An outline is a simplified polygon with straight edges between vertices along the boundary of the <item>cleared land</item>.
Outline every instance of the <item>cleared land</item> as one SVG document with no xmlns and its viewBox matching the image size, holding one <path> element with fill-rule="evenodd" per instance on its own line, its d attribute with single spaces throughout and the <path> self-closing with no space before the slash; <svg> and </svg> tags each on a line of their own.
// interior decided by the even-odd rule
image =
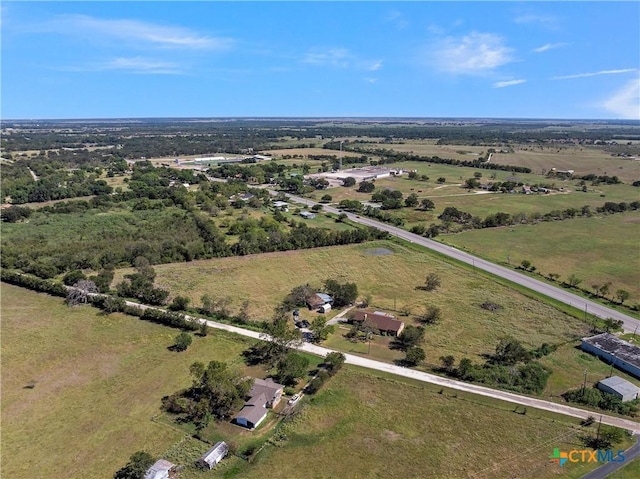
<svg viewBox="0 0 640 479">
<path fill-rule="evenodd" d="M 279 447 L 267 447 L 249 469 L 239 468 L 237 475 L 227 474 L 223 477 L 252 478 L 268 477 L 277 468 L 279 477 L 308 477 L 395 478 L 418 477 L 443 478 L 532 478 L 541 479 L 557 477 L 577 478 L 594 467 L 572 464 L 561 469 L 548 460 L 555 446 L 563 449 L 582 448 L 579 438 L 584 432 L 572 421 L 531 410 L 519 415 L 503 403 L 478 401 L 470 396 L 458 395 L 425 386 L 383 377 L 349 367 L 340 372 L 318 395 L 310 399 L 295 422 L 284 430 L 287 440 Z"/>
<path fill-rule="evenodd" d="M 217 360 L 232 362 L 234 367 L 247 371 L 238 354 L 249 344 L 239 338 L 216 331 L 205 338 L 197 338 L 185 353 L 170 352 L 167 347 L 173 344 L 177 330 L 117 314 L 105 316 L 90 307 L 70 309 L 59 299 L 1 283 L 2 303 L 2 477 L 31 479 L 36 471 L 46 471 L 47 478 L 107 478 L 125 464 L 133 452 L 144 449 L 155 455 L 161 454 L 184 436 L 184 432 L 152 420 L 160 411 L 160 398 L 190 385 L 188 369 L 191 362 Z"/>
<path fill-rule="evenodd" d="M 640 302 L 640 282 L 637 274 L 640 269 L 640 258 L 638 254 L 638 238 L 640 238 L 640 215 L 635 212 L 590 218 L 579 218 L 558 222 L 545 222 L 533 225 L 467 231 L 453 235 L 440 236 L 440 241 L 465 250 L 471 251 L 497 263 L 506 263 L 508 257 L 512 265 L 518 265 L 524 260 L 530 260 L 542 274 L 559 273 L 562 281 L 573 273 L 584 279 L 582 287 L 590 288 L 592 284 L 603 284 L 611 281 L 611 296 L 618 289 L 627 290 L 630 294 L 627 304 L 635 304 Z"/>
<path fill-rule="evenodd" d="M 191 297 L 196 306 L 204 293 L 216 298 L 227 297 L 232 299 L 231 310 L 237 310 L 245 299 L 249 300 L 249 316 L 257 320 L 270 318 L 275 307 L 293 287 L 307 283 L 318 286 L 327 278 L 357 283 L 361 298 L 371 295 L 373 307 L 392 312 L 409 324 L 415 324 L 415 317 L 429 303 L 441 308 L 443 319 L 439 324 L 428 326 L 424 344 L 428 365 L 438 366 L 440 356 L 452 354 L 457 360 L 467 356 L 475 362 L 484 362 L 484 355 L 493 353 L 500 338 L 509 335 L 517 338 L 530 348 L 536 348 L 545 342 L 562 346 L 542 361 L 554 370 L 542 397 L 558 400 L 557 396 L 568 389 L 579 386 L 586 368 L 589 374 L 589 384 L 609 375 L 609 366 L 575 349 L 578 338 L 588 335 L 587 325 L 543 303 L 490 281 L 487 277 L 449 264 L 429 254 L 411 251 L 388 240 L 363 244 L 300 251 L 208 260 L 156 266 L 157 282 L 174 293 Z M 386 361 L 404 358 L 403 352 L 389 349 L 390 337 L 374 337 L 369 354 L 369 343 L 352 343 L 343 337 L 347 327 L 340 325 L 324 344 L 329 347 Z M 430 272 L 438 273 L 443 286 L 433 293 L 416 289 Z M 500 311 L 489 312 L 479 306 L 486 300 L 504 306 Z M 385 248 L 395 253 L 377 256 L 369 253 L 377 248 Z M 301 318 L 311 320 L 318 314 L 302 308 Z M 115 282 L 128 271 L 119 270 Z M 401 310 L 408 310 L 410 316 L 401 316 Z"/>
<path fill-rule="evenodd" d="M 602 147 L 571 145 L 516 145 L 509 153 L 494 153 L 491 162 L 531 168 L 534 173 L 545 172 L 555 167 L 559 170 L 573 169 L 577 175 L 592 173 L 600 175 L 618 176 L 622 181 L 631 182 L 640 179 L 640 162 L 634 159 L 628 158 L 614 157 Z M 473 160 L 481 154 L 486 152 L 491 146 L 446 145 L 436 145 L 430 140 L 408 140 L 400 144 L 385 144 L 375 143 L 359 145 L 364 147 L 389 149 L 401 152 L 411 152 L 423 156 L 436 156 L 460 160 Z M 497 151 L 503 150 L 507 151 L 509 147 L 493 147 Z"/>
</svg>

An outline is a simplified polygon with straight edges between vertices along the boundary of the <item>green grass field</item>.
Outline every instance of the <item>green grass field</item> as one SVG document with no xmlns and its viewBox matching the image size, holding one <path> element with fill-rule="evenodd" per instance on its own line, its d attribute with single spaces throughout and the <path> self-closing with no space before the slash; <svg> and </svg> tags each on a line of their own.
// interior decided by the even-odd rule
<svg viewBox="0 0 640 479">
<path fill-rule="evenodd" d="M 638 254 L 638 239 L 640 235 L 640 216 L 636 211 L 602 217 L 582 218 L 557 222 L 545 222 L 533 225 L 465 231 L 457 234 L 440 236 L 439 241 L 472 252 L 497 263 L 506 263 L 508 258 L 512 265 L 518 265 L 525 259 L 531 261 L 542 274 L 558 273 L 564 281 L 572 272 L 584 280 L 580 287 L 590 289 L 591 285 L 611 282 L 612 296 L 618 288 L 626 290 L 631 294 L 626 304 L 640 303 L 640 283 L 638 273 L 640 269 L 640 258 Z"/>
<path fill-rule="evenodd" d="M 245 368 L 238 354 L 248 346 L 242 339 L 216 331 L 205 338 L 197 337 L 185 353 L 170 352 L 167 347 L 173 344 L 177 330 L 117 314 L 105 316 L 91 307 L 69 308 L 59 299 L 1 283 L 2 301 L 2 477 L 21 479 L 44 477 L 33 471 L 46 471 L 47 478 L 107 478 L 126 463 L 130 455 L 137 450 L 146 450 L 156 457 L 163 453 L 185 435 L 180 430 L 151 420 L 160 413 L 161 398 L 189 385 L 188 366 L 195 361 L 223 360 L 242 371 L 260 373 Z M 200 453 L 207 450 L 206 444 L 200 444 Z"/>
<path fill-rule="evenodd" d="M 194 361 L 223 360 L 247 374 L 259 375 L 262 371 L 244 366 L 238 353 L 248 345 L 242 339 L 216 331 L 205 338 L 196 338 L 186 353 L 169 352 L 176 330 L 117 314 L 106 316 L 89 307 L 69 309 L 59 299 L 1 283 L 3 364 L 2 387 L 2 476 L 20 479 L 33 477 L 33 470 L 47 470 L 47 478 L 105 478 L 124 465 L 132 452 L 143 449 L 179 464 L 191 464 L 208 446 L 185 435 L 189 428 L 177 425 L 159 411 L 160 398 L 190 384 L 187 368 Z M 280 477 L 492 477 L 557 477 L 558 470 L 547 462 L 553 447 L 578 448 L 583 431 L 573 420 L 533 410 L 515 412 L 513 405 L 387 375 L 346 367 L 317 396 L 305 398 L 303 413 L 291 424 L 283 425 L 281 431 L 287 439 L 276 448 L 268 445 L 249 463 L 235 456 L 227 459 L 213 473 L 202 473 L 189 466 L 182 472 L 183 479 L 199 479 L 205 477 L 262 477 L 275 466 Z M 263 442 L 272 432 L 263 426 L 253 433 L 224 424 L 203 432 L 210 440 L 225 439 L 239 451 Z M 573 466 L 564 477 L 578 477 L 587 470 L 585 466 Z"/>
<path fill-rule="evenodd" d="M 493 155 L 491 161 L 497 163 L 531 168 L 534 173 L 545 172 L 554 167 L 560 170 L 573 169 L 576 175 L 582 175 L 592 173 L 599 175 L 617 176 L 623 181 L 630 183 L 640 178 L 640 163 L 631 159 L 613 157 L 601 147 L 560 145 L 555 146 L 517 145 L 512 153 L 497 153 Z M 400 144 L 362 144 L 374 148 L 384 148 L 402 152 L 412 152 L 418 155 L 427 156 L 435 156 L 460 160 L 472 160 L 482 153 L 487 153 L 488 146 L 448 145 L 435 145 L 432 140 L 407 140 Z M 500 147 L 493 147 L 499 151 Z"/>
<path fill-rule="evenodd" d="M 420 477 L 456 479 L 467 478 L 579 478 L 594 465 L 574 464 L 560 468 L 548 460 L 555 446 L 565 450 L 582 447 L 579 438 L 584 433 L 575 421 L 529 409 L 526 414 L 515 413 L 511 405 L 494 401 L 478 401 L 475 397 L 458 394 L 424 385 L 382 377 L 354 368 L 344 368 L 314 397 L 305 399 L 303 412 L 285 431 L 287 439 L 280 447 L 266 447 L 252 465 L 236 465 L 235 474 L 228 468 L 217 477 L 245 479 L 271 477 L 276 469 L 278 477 L 348 478 L 395 478 Z"/>
<path fill-rule="evenodd" d="M 356 282 L 361 297 L 371 296 L 373 308 L 392 312 L 409 324 L 415 324 L 415 317 L 427 303 L 441 308 L 443 320 L 438 324 L 427 327 L 424 345 L 427 366 L 438 366 L 440 356 L 452 354 L 457 360 L 467 356 L 475 362 L 484 362 L 484 355 L 493 353 L 499 338 L 508 335 L 516 337 L 531 349 L 545 343 L 564 344 L 559 350 L 544 359 L 543 363 L 554 369 L 542 397 L 555 399 L 566 390 L 581 384 L 584 370 L 588 370 L 590 384 L 609 375 L 609 367 L 575 349 L 578 338 L 588 335 L 588 326 L 546 304 L 491 281 L 487 276 L 448 264 L 428 253 L 415 251 L 388 241 L 379 241 L 365 244 L 200 261 L 156 266 L 157 282 L 174 293 L 191 297 L 194 304 L 198 305 L 203 294 L 232 298 L 231 310 L 238 309 L 244 299 L 250 300 L 250 316 L 255 319 L 269 319 L 276 306 L 293 287 L 307 283 L 318 286 L 327 278 Z M 401 351 L 389 350 L 389 337 L 374 337 L 369 353 L 369 343 L 353 343 L 343 338 L 349 326 L 339 326 L 324 344 L 329 347 L 390 362 L 405 357 Z M 441 276 L 442 288 L 430 293 L 416 289 L 430 271 Z M 479 307 L 485 300 L 503 305 L 503 310 L 489 312 Z M 379 256 L 368 254 L 375 248 L 385 248 L 395 253 Z M 302 309 L 301 318 L 311 321 L 317 313 Z M 402 309 L 410 309 L 410 316 L 399 316 Z M 127 270 L 117 272 L 117 281 Z"/>
</svg>

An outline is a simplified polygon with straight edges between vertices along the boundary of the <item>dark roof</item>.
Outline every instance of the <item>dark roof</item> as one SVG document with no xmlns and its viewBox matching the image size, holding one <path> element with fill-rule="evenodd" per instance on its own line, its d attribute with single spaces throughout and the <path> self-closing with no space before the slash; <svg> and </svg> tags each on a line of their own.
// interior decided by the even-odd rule
<svg viewBox="0 0 640 479">
<path fill-rule="evenodd" d="M 316 308 L 325 304 L 333 302 L 333 298 L 325 293 L 318 293 L 310 296 L 306 299 L 307 305 L 312 308 Z"/>
<path fill-rule="evenodd" d="M 583 338 L 583 342 L 594 346 L 603 351 L 607 352 L 620 359 L 639 368 L 640 368 L 640 348 L 609 333 L 604 333 L 588 338 Z"/>
<path fill-rule="evenodd" d="M 354 321 L 366 321 L 379 330 L 386 331 L 392 331 L 397 332 L 402 328 L 403 322 L 398 320 L 394 316 L 378 311 L 373 312 L 365 311 L 356 311 L 351 319 Z"/>
<path fill-rule="evenodd" d="M 262 404 L 264 405 L 267 401 L 274 401 L 278 392 L 284 390 L 284 386 L 277 383 L 270 378 L 268 378 L 265 380 L 256 378 L 254 381 L 251 391 L 250 390 L 251 402 L 256 396 L 264 395 L 265 400 Z"/>
<path fill-rule="evenodd" d="M 262 405 L 252 405 L 247 403 L 240 411 L 235 417 L 236 419 L 241 417 L 246 419 L 249 422 L 255 425 L 267 414 L 267 409 Z"/>
</svg>

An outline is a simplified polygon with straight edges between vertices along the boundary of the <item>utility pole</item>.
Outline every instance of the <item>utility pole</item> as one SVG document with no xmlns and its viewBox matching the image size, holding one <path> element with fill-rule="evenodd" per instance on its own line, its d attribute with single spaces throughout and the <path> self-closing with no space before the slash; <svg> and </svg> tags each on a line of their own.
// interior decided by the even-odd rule
<svg viewBox="0 0 640 479">
<path fill-rule="evenodd" d="M 342 151 L 344 140 L 340 141 L 340 152 L 339 169 L 341 172 L 342 168 Z"/>
<path fill-rule="evenodd" d="M 585 368 L 584 373 L 584 378 L 582 390 L 582 396 L 583 398 L 585 393 L 586 387 L 587 375 L 587 371 Z"/>
</svg>

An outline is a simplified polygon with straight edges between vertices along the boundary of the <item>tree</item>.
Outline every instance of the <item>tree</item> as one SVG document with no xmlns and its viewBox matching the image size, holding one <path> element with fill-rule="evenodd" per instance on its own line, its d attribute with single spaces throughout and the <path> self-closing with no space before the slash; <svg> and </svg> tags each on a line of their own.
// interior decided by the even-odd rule
<svg viewBox="0 0 640 479">
<path fill-rule="evenodd" d="M 174 350 L 179 351 L 185 351 L 189 347 L 192 342 L 192 336 L 185 332 L 181 332 L 176 336 L 174 344 Z"/>
<path fill-rule="evenodd" d="M 366 193 L 370 193 L 374 191 L 375 189 L 375 183 L 371 182 L 365 180 L 360 183 L 357 191 L 359 192 Z"/>
<path fill-rule="evenodd" d="M 476 188 L 480 187 L 480 183 L 477 178 L 469 178 L 465 180 L 465 187 L 470 190 Z"/>
<path fill-rule="evenodd" d="M 316 213 L 321 211 L 323 209 L 323 205 L 321 204 L 316 204 L 312 206 L 311 210 Z"/>
<path fill-rule="evenodd" d="M 356 183 L 356 182 L 355 178 L 351 177 L 346 177 L 343 181 L 343 186 L 346 187 L 351 187 L 355 185 Z"/>
<path fill-rule="evenodd" d="M 114 479 L 142 479 L 147 470 L 155 461 L 153 457 L 148 453 L 144 451 L 138 451 L 131 456 L 128 464 L 119 470 L 114 475 Z"/>
<path fill-rule="evenodd" d="M 495 352 L 491 360 L 493 363 L 509 366 L 522 361 L 527 362 L 530 358 L 529 353 L 518 340 L 512 337 L 507 337 L 499 340 L 498 344 L 496 347 Z"/>
<path fill-rule="evenodd" d="M 422 199 L 421 204 L 422 209 L 426 210 L 427 211 L 432 210 L 435 208 L 435 204 L 431 199 L 425 198 L 426 199 Z"/>
<path fill-rule="evenodd" d="M 612 330 L 616 330 L 621 328 L 623 323 L 622 320 L 616 320 L 612 318 L 606 318 L 604 321 L 604 328 L 607 333 L 611 332 Z"/>
<path fill-rule="evenodd" d="M 289 386 L 295 385 L 298 379 L 305 376 L 307 372 L 310 363 L 309 359 L 296 352 L 289 352 L 277 363 L 277 373 L 278 381 L 283 384 Z"/>
<path fill-rule="evenodd" d="M 339 307 L 345 306 L 353 303 L 356 301 L 358 294 L 358 289 L 356 283 L 346 283 L 342 284 L 332 279 L 328 279 L 323 283 L 328 294 L 334 298 L 334 306 Z"/>
<path fill-rule="evenodd" d="M 328 203 L 332 201 L 332 196 L 328 194 L 324 194 L 326 195 L 323 195 L 320 201 L 322 203 Z"/>
<path fill-rule="evenodd" d="M 440 321 L 441 317 L 441 310 L 437 306 L 431 305 L 427 305 L 423 313 L 417 317 L 417 320 L 424 324 L 435 324 Z"/>
<path fill-rule="evenodd" d="M 604 298 L 605 297 L 609 294 L 610 290 L 611 282 L 607 282 L 605 283 L 599 287 L 599 290 L 600 296 Z"/>
<path fill-rule="evenodd" d="M 80 270 L 72 270 L 65 274 L 63 278 L 63 284 L 68 285 L 66 286 L 71 286 L 77 283 L 78 281 L 87 279 L 86 275 Z"/>
<path fill-rule="evenodd" d="M 531 268 L 532 264 L 529 260 L 523 260 L 521 263 L 521 268 L 525 270 L 529 270 Z"/>
<path fill-rule="evenodd" d="M 570 287 L 575 288 L 584 281 L 573 273 L 567 277 L 567 283 Z"/>
<path fill-rule="evenodd" d="M 426 276 L 425 285 L 421 288 L 427 291 L 432 291 L 438 288 L 441 284 L 441 282 L 439 276 L 435 273 L 431 273 Z"/>
<path fill-rule="evenodd" d="M 424 350 L 420 347 L 415 346 L 410 348 L 406 351 L 406 356 L 404 361 L 407 365 L 414 366 L 425 360 L 426 354 Z"/>
<path fill-rule="evenodd" d="M 411 193 L 406 199 L 405 197 L 405 206 L 408 207 L 416 207 L 418 204 L 418 197 L 415 193 Z"/>
<path fill-rule="evenodd" d="M 180 296 L 176 296 L 171 303 L 168 308 L 173 311 L 186 311 L 190 302 L 190 299 L 186 297 Z"/>
<path fill-rule="evenodd" d="M 446 182 L 446 178 L 444 177 L 440 177 L 437 179 L 437 183 L 440 184 L 444 184 Z"/>
<path fill-rule="evenodd" d="M 303 343 L 300 331 L 290 327 L 289 322 L 284 316 L 276 316 L 273 321 L 267 324 L 263 333 L 260 334 L 260 338 L 267 341 L 264 346 L 265 348 L 264 352 L 265 360 L 274 366 L 285 357 L 291 349 L 299 347 Z"/>
<path fill-rule="evenodd" d="M 312 341 L 317 343 L 318 342 L 326 340 L 329 334 L 331 334 L 334 330 L 334 326 L 325 324 L 327 321 L 325 315 L 320 315 L 313 319 L 311 324 L 310 329 L 313 334 Z"/>
<path fill-rule="evenodd" d="M 408 351 L 410 348 L 418 346 L 422 342 L 424 338 L 424 328 L 408 325 L 403 330 L 400 335 L 396 339 L 395 344 L 397 348 L 404 351 Z"/>
<path fill-rule="evenodd" d="M 616 295 L 621 305 L 622 304 L 623 304 L 625 300 L 626 300 L 629 298 L 630 294 L 628 291 L 621 289 L 620 289 L 616 291 Z"/>
<path fill-rule="evenodd" d="M 199 335 L 202 337 L 206 337 L 208 334 L 210 329 L 206 321 L 202 321 L 200 325 L 199 331 Z"/>
<path fill-rule="evenodd" d="M 337 371 L 341 369 L 346 359 L 345 354 L 338 352 L 331 352 L 326 355 L 324 362 L 326 368 L 330 375 L 333 375 L 337 373 Z"/>
<path fill-rule="evenodd" d="M 448 356 L 441 356 L 439 359 L 441 363 L 444 370 L 448 372 L 452 372 L 454 364 L 455 364 L 455 360 L 454 356 L 450 355 L 446 355 Z"/>
</svg>

